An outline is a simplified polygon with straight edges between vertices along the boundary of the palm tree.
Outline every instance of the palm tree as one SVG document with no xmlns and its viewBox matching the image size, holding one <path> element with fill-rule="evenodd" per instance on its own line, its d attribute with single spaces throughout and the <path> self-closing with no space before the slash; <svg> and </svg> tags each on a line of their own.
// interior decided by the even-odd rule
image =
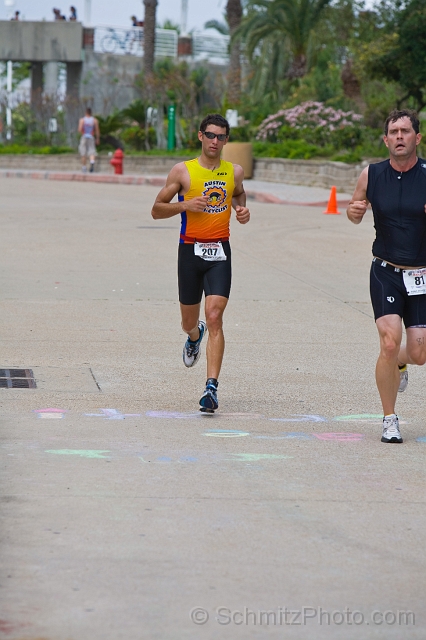
<svg viewBox="0 0 426 640">
<path fill-rule="evenodd" d="M 286 77 L 291 80 L 303 77 L 308 71 L 308 51 L 312 33 L 318 22 L 325 7 L 330 4 L 331 0 L 249 0 L 247 14 L 236 34 L 245 40 L 247 55 L 252 59 L 257 49 L 263 45 L 268 44 L 272 49 L 276 49 L 278 44 L 284 56 L 287 52 L 288 64 Z"/>
<path fill-rule="evenodd" d="M 234 35 L 241 23 L 243 13 L 241 0 L 228 0 L 226 7 L 226 17 L 231 37 L 229 66 L 228 75 L 228 101 L 232 104 L 239 103 L 241 95 L 241 77 L 240 42 L 238 38 L 233 38 Z"/>
<path fill-rule="evenodd" d="M 156 9 L 158 4 L 158 0 L 143 0 L 145 9 L 144 22 L 144 67 L 145 75 L 148 76 L 153 75 L 154 67 L 155 41 L 156 15 Z"/>
</svg>

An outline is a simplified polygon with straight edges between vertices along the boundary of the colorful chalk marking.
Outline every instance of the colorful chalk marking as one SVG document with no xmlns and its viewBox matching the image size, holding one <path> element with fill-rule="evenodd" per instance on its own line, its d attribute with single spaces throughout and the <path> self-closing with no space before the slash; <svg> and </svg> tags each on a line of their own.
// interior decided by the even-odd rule
<svg viewBox="0 0 426 640">
<path fill-rule="evenodd" d="M 177 412 L 159 411 L 149 411 L 144 414 L 148 417 L 158 418 L 175 419 L 196 418 L 200 418 L 204 416 L 200 412 L 196 413 L 181 413 Z"/>
<path fill-rule="evenodd" d="M 228 438 L 235 437 L 242 437 L 251 435 L 248 432 L 236 430 L 222 430 L 216 429 L 218 430 L 210 430 L 204 433 L 203 436 L 216 437 Z"/>
<path fill-rule="evenodd" d="M 190 456 L 185 456 L 175 460 L 168 456 L 159 456 L 152 460 L 147 460 L 140 456 L 138 457 L 142 462 L 151 464 L 164 463 L 178 463 L 182 464 L 187 463 L 192 463 L 199 462 L 197 458 Z"/>
<path fill-rule="evenodd" d="M 383 416 L 380 414 L 353 414 L 351 415 L 346 415 L 334 417 L 332 421 L 347 421 L 368 422 L 382 420 Z"/>
<path fill-rule="evenodd" d="M 143 414 L 123 414 L 119 411 L 115 409 L 107 408 L 102 408 L 99 410 L 103 413 L 97 414 L 92 414 L 86 413 L 85 416 L 92 417 L 99 417 L 110 420 L 123 420 L 129 417 L 139 417 Z"/>
<path fill-rule="evenodd" d="M 56 408 L 47 408 L 43 409 L 33 410 L 37 414 L 37 418 L 48 419 L 63 419 L 67 410 L 60 409 Z"/>
<path fill-rule="evenodd" d="M 286 439 L 311 439 L 314 437 L 310 434 L 308 434 L 301 432 L 292 432 L 284 434 L 275 436 L 263 435 L 252 436 L 257 439 L 279 440 Z"/>
<path fill-rule="evenodd" d="M 421 436 L 423 437 L 418 437 L 416 440 L 416 441 L 421 442 L 425 442 L 426 444 L 426 436 Z"/>
<path fill-rule="evenodd" d="M 111 456 L 101 455 L 105 453 L 110 453 L 110 450 L 78 450 L 64 449 L 62 450 L 46 450 L 46 453 L 49 453 L 59 455 L 76 455 L 80 457 L 87 458 L 107 458 Z"/>
<path fill-rule="evenodd" d="M 276 461 L 286 459 L 290 459 L 294 457 L 292 456 L 269 454 L 242 453 L 241 453 L 237 453 L 233 454 L 228 454 L 232 457 L 228 458 L 225 458 L 225 460 L 237 461 L 248 462 L 271 461 Z"/>
<path fill-rule="evenodd" d="M 342 433 L 318 433 L 311 434 L 316 438 L 320 440 L 331 441 L 352 441 L 350 442 L 359 441 L 364 439 L 364 434 L 354 433 L 346 433 L 342 432 Z"/>
<path fill-rule="evenodd" d="M 293 418 L 269 418 L 270 421 L 289 422 L 327 422 L 327 418 L 318 415 L 300 414 L 292 414 Z"/>
</svg>

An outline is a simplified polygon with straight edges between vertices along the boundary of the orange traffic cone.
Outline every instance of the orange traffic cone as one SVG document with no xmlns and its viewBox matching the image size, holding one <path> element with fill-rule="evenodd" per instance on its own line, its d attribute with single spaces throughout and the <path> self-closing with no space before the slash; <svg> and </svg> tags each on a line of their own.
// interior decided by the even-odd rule
<svg viewBox="0 0 426 640">
<path fill-rule="evenodd" d="M 322 213 L 327 214 L 331 214 L 336 215 L 336 214 L 340 215 L 340 211 L 338 211 L 337 207 L 336 186 L 332 186 L 331 189 L 330 196 L 327 208 L 328 209 Z"/>
</svg>

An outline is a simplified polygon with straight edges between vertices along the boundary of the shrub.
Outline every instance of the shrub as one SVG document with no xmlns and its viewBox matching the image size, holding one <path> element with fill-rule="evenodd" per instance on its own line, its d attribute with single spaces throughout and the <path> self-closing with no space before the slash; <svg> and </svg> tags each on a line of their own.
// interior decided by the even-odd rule
<svg viewBox="0 0 426 640">
<path fill-rule="evenodd" d="M 323 146 L 331 143 L 335 148 L 353 147 L 360 142 L 362 135 L 361 124 L 362 116 L 351 111 L 346 112 L 342 110 L 326 106 L 320 102 L 308 101 L 289 109 L 283 109 L 265 119 L 258 128 L 257 140 L 276 142 L 282 142 L 290 137 L 303 139 L 308 143 Z"/>
<path fill-rule="evenodd" d="M 129 127 L 123 130 L 120 136 L 121 139 L 125 144 L 138 151 L 144 150 L 145 146 L 145 130 L 139 126 L 135 126 Z M 151 127 L 148 131 L 148 139 L 150 147 L 155 146 L 156 138 L 155 129 Z"/>
<path fill-rule="evenodd" d="M 288 140 L 280 143 L 262 142 L 258 141 L 253 143 L 253 152 L 255 157 L 271 157 L 295 159 L 309 159 L 316 156 L 321 155 L 322 151 L 316 145 L 309 144 L 302 140 Z"/>
</svg>

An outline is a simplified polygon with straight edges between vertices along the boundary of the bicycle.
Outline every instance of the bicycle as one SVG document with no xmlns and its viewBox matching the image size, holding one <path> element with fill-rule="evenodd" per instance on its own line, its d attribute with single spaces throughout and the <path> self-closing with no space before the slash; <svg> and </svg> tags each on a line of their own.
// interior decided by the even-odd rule
<svg viewBox="0 0 426 640">
<path fill-rule="evenodd" d="M 121 37 L 117 29 L 111 28 L 107 28 L 108 33 L 102 38 L 100 45 L 103 53 L 110 53 L 123 52 L 124 54 L 137 55 L 138 51 L 143 45 L 143 30 L 139 28 L 124 31 L 123 37 Z"/>
</svg>

